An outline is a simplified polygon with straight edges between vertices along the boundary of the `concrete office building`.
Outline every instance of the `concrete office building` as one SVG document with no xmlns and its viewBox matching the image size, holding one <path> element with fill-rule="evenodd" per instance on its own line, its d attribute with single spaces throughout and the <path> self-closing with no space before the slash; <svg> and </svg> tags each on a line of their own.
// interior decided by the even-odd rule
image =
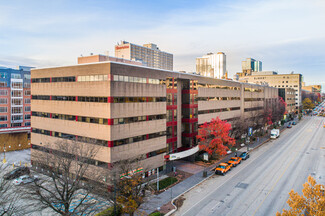
<svg viewBox="0 0 325 216">
<path fill-rule="evenodd" d="M 0 68 L 0 138 L 1 142 L 0 147 L 0 151 L 7 151 L 21 149 L 31 147 L 27 144 L 29 143 L 30 125 L 30 120 L 31 116 L 30 109 L 30 67 L 19 66 L 17 69 L 5 68 Z"/>
<path fill-rule="evenodd" d="M 302 105 L 301 97 L 302 83 L 302 75 L 300 74 L 283 74 L 265 75 L 261 74 L 263 75 L 252 75 L 238 78 L 240 82 L 250 83 L 253 83 L 261 85 L 266 85 L 278 88 L 293 88 L 295 91 L 295 104 L 296 112 L 297 114 L 300 110 Z"/>
<path fill-rule="evenodd" d="M 317 93 L 321 94 L 322 89 L 321 86 L 322 85 L 305 85 L 305 82 L 303 82 L 302 85 L 302 89 L 308 91 L 312 93 Z"/>
<path fill-rule="evenodd" d="M 132 60 L 135 61 L 140 61 L 145 65 L 149 67 L 156 68 L 160 69 L 173 70 L 173 54 L 168 53 L 160 50 L 157 46 L 156 44 L 148 43 L 150 44 L 145 44 L 142 46 L 131 43 L 125 41 L 121 41 L 121 43 L 115 46 L 115 57 L 119 58 Z"/>
<path fill-rule="evenodd" d="M 294 113 L 296 112 L 295 95 L 295 90 L 292 88 L 278 88 L 279 96 L 283 98 L 283 99 L 286 103 L 286 110 L 288 114 Z"/>
<path fill-rule="evenodd" d="M 226 78 L 226 55 L 222 52 L 218 52 L 217 54 L 209 53 L 208 54 L 203 56 L 204 57 L 198 57 L 196 60 L 196 72 L 201 75 L 204 76 L 214 78 L 222 79 Z"/>
<path fill-rule="evenodd" d="M 145 159 L 141 161 L 141 168 L 149 169 L 145 176 L 153 175 L 155 168 L 166 169 L 166 158 L 176 152 L 187 153 L 197 147 L 196 137 L 199 125 L 210 121 L 218 116 L 223 120 L 231 121 L 240 117 L 251 118 L 252 114 L 264 109 L 269 103 L 276 102 L 278 97 L 278 89 L 270 87 L 248 84 L 165 70 L 114 62 L 100 62 L 79 65 L 38 69 L 32 70 L 32 146 L 31 157 L 33 161 L 38 154 L 46 154 L 49 144 L 58 140 L 73 139 L 81 145 L 91 146 L 100 150 L 90 166 L 99 172 L 106 170 L 119 161 L 143 155 Z"/>
</svg>

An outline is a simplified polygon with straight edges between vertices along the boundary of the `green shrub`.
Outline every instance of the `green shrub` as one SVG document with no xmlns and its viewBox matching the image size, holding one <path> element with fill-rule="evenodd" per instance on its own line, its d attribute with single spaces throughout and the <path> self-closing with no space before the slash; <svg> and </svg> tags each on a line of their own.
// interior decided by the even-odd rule
<svg viewBox="0 0 325 216">
<path fill-rule="evenodd" d="M 161 190 L 175 183 L 176 181 L 177 183 L 177 178 L 173 177 L 168 177 L 160 181 L 159 182 L 159 190 Z M 155 183 L 151 186 L 155 189 L 157 188 L 157 183 Z"/>
<path fill-rule="evenodd" d="M 95 215 L 95 216 L 120 216 L 122 212 L 122 210 L 120 206 L 117 206 L 116 209 L 116 214 L 114 215 L 114 206 L 110 207 L 107 209 Z"/>
<path fill-rule="evenodd" d="M 150 214 L 148 215 L 150 216 L 163 216 L 163 214 L 159 212 L 154 212 Z"/>
</svg>

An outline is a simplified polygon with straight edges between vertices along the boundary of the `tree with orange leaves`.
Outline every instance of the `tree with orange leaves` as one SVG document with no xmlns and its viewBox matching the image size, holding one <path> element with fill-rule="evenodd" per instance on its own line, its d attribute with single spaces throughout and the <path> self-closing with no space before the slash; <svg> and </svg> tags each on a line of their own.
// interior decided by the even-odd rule
<svg viewBox="0 0 325 216">
<path fill-rule="evenodd" d="M 235 144 L 235 139 L 230 137 L 229 133 L 231 129 L 231 124 L 227 123 L 227 121 L 223 121 L 221 120 L 217 117 L 216 119 L 212 119 L 212 121 L 208 123 L 207 122 L 200 126 L 198 133 L 197 138 L 199 142 L 199 146 L 200 150 L 204 150 L 205 151 L 210 155 L 216 154 L 219 155 L 226 155 L 229 148 L 228 146 L 234 146 Z"/>
<path fill-rule="evenodd" d="M 302 196 L 292 190 L 289 194 L 290 196 L 287 202 L 291 208 L 290 210 L 283 210 L 282 213 L 277 212 L 276 216 L 290 216 L 303 215 L 324 216 L 325 214 L 325 186 L 321 184 L 317 184 L 314 178 L 310 176 L 308 178 L 308 182 L 306 182 L 303 186 L 303 191 L 302 189 L 303 194 Z"/>
</svg>

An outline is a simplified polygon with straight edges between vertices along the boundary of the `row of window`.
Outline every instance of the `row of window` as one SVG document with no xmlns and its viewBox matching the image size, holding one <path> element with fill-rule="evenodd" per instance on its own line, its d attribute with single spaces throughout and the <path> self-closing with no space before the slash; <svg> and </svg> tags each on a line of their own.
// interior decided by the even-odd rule
<svg viewBox="0 0 325 216">
<path fill-rule="evenodd" d="M 212 88 L 221 89 L 236 90 L 240 90 L 240 87 L 229 86 L 225 86 L 212 84 L 205 84 L 199 83 L 198 85 L 199 89 L 200 87 L 203 88 Z"/>
<path fill-rule="evenodd" d="M 254 107 L 252 108 L 245 108 L 244 111 L 245 112 L 255 111 L 264 109 L 264 107 Z"/>
<path fill-rule="evenodd" d="M 51 131 L 41 129 L 33 128 L 32 127 L 32 132 L 35 133 L 41 134 L 49 136 L 52 136 L 65 139 L 73 140 L 82 142 L 95 144 L 103 146 L 107 146 L 108 145 L 108 141 L 96 139 L 88 137 L 85 137 L 68 134 L 54 131 L 51 134 Z"/>
<path fill-rule="evenodd" d="M 78 82 L 82 82 L 95 81 L 108 81 L 108 75 L 89 75 L 87 76 L 78 76 Z"/>
<path fill-rule="evenodd" d="M 213 101 L 228 100 L 240 100 L 240 97 L 198 97 L 198 100 L 201 101 Z"/>
<path fill-rule="evenodd" d="M 125 103 L 142 102 L 166 102 L 166 97 L 114 97 L 114 103 Z"/>
<path fill-rule="evenodd" d="M 76 81 L 75 76 L 71 76 L 67 77 L 53 77 L 51 81 L 51 78 L 33 78 L 32 81 L 34 83 L 41 83 L 58 82 L 74 82 Z"/>
<path fill-rule="evenodd" d="M 138 142 L 159 137 L 164 136 L 166 136 L 166 131 L 161 131 L 163 132 L 159 132 L 146 135 L 142 135 L 128 138 L 124 139 L 118 140 L 113 141 L 113 146 L 116 146 L 128 144 L 136 142 Z"/>
<path fill-rule="evenodd" d="M 75 135 L 58 132 L 40 129 L 34 128 L 32 128 L 32 132 L 49 136 L 52 136 L 65 139 L 73 140 L 81 142 L 90 143 L 99 145 L 103 146 L 107 146 L 109 142 L 105 140 L 101 140 L 88 137 L 78 136 Z M 163 136 L 166 136 L 166 131 L 161 131 L 163 132 L 160 132 L 149 134 L 132 137 L 124 139 L 118 140 L 113 141 L 113 146 L 117 146 L 141 141 L 155 138 Z"/>
<path fill-rule="evenodd" d="M 240 107 L 234 107 L 230 108 L 226 108 L 218 109 L 204 110 L 198 111 L 198 114 L 205 114 L 212 113 L 225 112 L 229 111 L 240 110 Z"/>
<path fill-rule="evenodd" d="M 249 88 L 246 87 L 245 89 L 244 87 L 244 91 L 253 92 L 264 92 L 263 89 Z"/>
<path fill-rule="evenodd" d="M 253 101 L 264 101 L 264 98 L 244 98 L 245 103 L 246 102 Z"/>
<path fill-rule="evenodd" d="M 76 118 L 78 122 L 84 122 L 91 123 L 108 125 L 108 119 L 79 116 L 72 115 L 58 114 L 53 114 L 42 112 L 32 112 L 32 116 L 42 117 L 49 118 L 67 120 L 76 121 Z M 162 119 L 166 119 L 166 115 L 150 115 L 148 116 L 142 116 L 123 118 L 115 118 L 110 124 L 116 125 L 121 124 L 136 123 L 134 122 L 148 121 Z"/>
<path fill-rule="evenodd" d="M 114 75 L 113 77 L 113 81 L 131 82 L 137 83 L 141 83 L 158 84 L 162 84 L 159 79 L 153 79 L 149 78 L 147 83 L 147 78 L 136 77 L 128 76 L 118 75 Z"/>
</svg>

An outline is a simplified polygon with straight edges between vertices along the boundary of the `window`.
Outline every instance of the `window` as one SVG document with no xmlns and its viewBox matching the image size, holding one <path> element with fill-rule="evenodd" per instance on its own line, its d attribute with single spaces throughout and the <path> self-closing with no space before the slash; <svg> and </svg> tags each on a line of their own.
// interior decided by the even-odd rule
<svg viewBox="0 0 325 216">
<path fill-rule="evenodd" d="M 18 114 L 23 113 L 23 111 L 22 107 L 12 107 L 11 109 L 11 113 L 14 114 Z"/>
<path fill-rule="evenodd" d="M 108 75 L 104 75 L 106 74 L 102 75 L 96 75 L 82 76 L 78 76 L 78 82 L 93 81 L 107 81 L 108 79 Z"/>
<path fill-rule="evenodd" d="M 24 74 L 24 79 L 29 79 L 30 80 L 31 79 L 31 75 L 29 74 Z"/>
<path fill-rule="evenodd" d="M 24 83 L 24 88 L 31 88 L 31 84 L 29 83 Z"/>
<path fill-rule="evenodd" d="M 2 81 L 1 83 L 0 81 L 0 87 L 7 87 L 7 82 Z"/>
<path fill-rule="evenodd" d="M 0 121 L 7 121 L 7 116 L 0 116 Z"/>
<path fill-rule="evenodd" d="M 2 90 L 4 89 L 0 90 L 0 96 L 3 96 L 8 94 L 8 91 L 6 90 Z"/>
<path fill-rule="evenodd" d="M 25 99 L 25 104 L 30 104 L 30 99 Z"/>
<path fill-rule="evenodd" d="M 25 106 L 24 110 L 25 108 L 25 112 L 30 112 L 31 111 L 31 107 L 29 106 Z"/>
<path fill-rule="evenodd" d="M 13 98 L 14 97 L 23 97 L 23 95 L 22 91 L 18 90 L 12 90 L 11 94 Z"/>
<path fill-rule="evenodd" d="M 4 113 L 8 112 L 7 109 L 7 107 L 0 107 L 0 113 Z"/>
<path fill-rule="evenodd" d="M 5 72 L 0 72 L 0 78 L 7 78 L 7 73 Z"/>
<path fill-rule="evenodd" d="M 31 122 L 25 122 L 25 126 L 31 126 Z"/>
<path fill-rule="evenodd" d="M 0 104 L 7 104 L 8 102 L 7 103 L 7 98 L 0 98 Z"/>
<path fill-rule="evenodd" d="M 13 99 L 12 99 L 11 103 L 13 104 L 11 105 L 22 106 L 23 104 L 23 99 L 21 99 L 17 98 L 19 99 L 15 98 Z"/>
<path fill-rule="evenodd" d="M 14 89 L 22 89 L 23 87 L 23 83 L 21 82 L 12 82 L 11 84 L 11 88 Z"/>
<path fill-rule="evenodd" d="M 31 91 L 29 90 L 25 90 L 25 96 L 30 96 L 31 95 Z"/>
<path fill-rule="evenodd" d="M 0 124 L 0 128 L 6 128 L 7 126 L 7 124 Z"/>
<path fill-rule="evenodd" d="M 28 114 L 24 116 L 25 120 L 30 120 L 30 114 Z"/>
<path fill-rule="evenodd" d="M 21 75 L 20 74 L 16 74 L 12 73 L 11 76 L 11 78 L 16 79 L 21 79 Z"/>
<path fill-rule="evenodd" d="M 73 76 L 69 76 L 71 77 L 54 77 L 52 78 L 52 82 L 75 82 L 75 77 Z"/>
</svg>

